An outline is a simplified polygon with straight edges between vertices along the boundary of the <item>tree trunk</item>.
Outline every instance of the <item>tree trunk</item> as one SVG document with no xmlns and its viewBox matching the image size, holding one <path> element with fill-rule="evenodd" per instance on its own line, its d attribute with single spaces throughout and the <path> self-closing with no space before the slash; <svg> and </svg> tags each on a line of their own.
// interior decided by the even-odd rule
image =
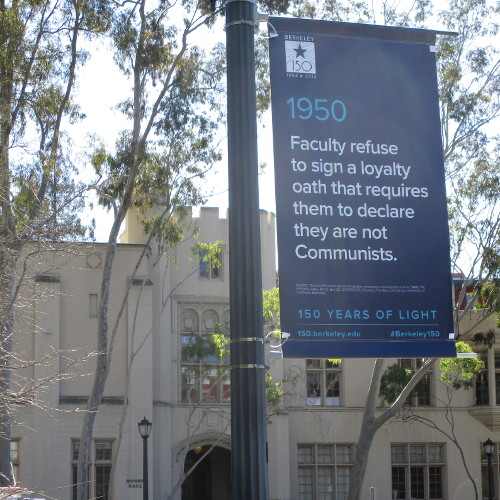
<svg viewBox="0 0 500 500">
<path fill-rule="evenodd" d="M 375 412 L 384 364 L 382 358 L 375 361 L 371 380 L 367 396 L 360 434 L 356 447 L 355 456 L 349 490 L 348 500 L 360 500 L 364 478 L 366 471 L 369 453 L 375 433 L 379 426 L 375 417 Z"/>
<path fill-rule="evenodd" d="M 365 476 L 369 453 L 374 436 L 377 429 L 375 421 L 371 421 L 368 425 L 364 425 L 361 430 L 356 447 L 356 454 L 351 475 L 348 500 L 359 500 L 362 498 L 368 498 L 367 495 L 362 496 L 364 476 Z"/>
<path fill-rule="evenodd" d="M 363 494 L 363 484 L 370 450 L 375 434 L 380 427 L 397 414 L 411 392 L 433 365 L 437 358 L 432 358 L 425 361 L 422 366 L 413 376 L 394 403 L 377 417 L 375 417 L 381 380 L 384 368 L 384 360 L 378 358 L 375 362 L 369 389 L 366 400 L 361 429 L 357 444 L 356 449 L 349 491 L 348 500 L 362 500 L 368 496 Z"/>
<path fill-rule="evenodd" d="M 101 286 L 101 292 L 98 316 L 98 349 L 97 362 L 92 389 L 88 401 L 82 424 L 77 470 L 77 500 L 85 500 L 89 499 L 89 478 L 88 469 L 93 432 L 93 428 L 98 410 L 101 403 L 109 368 L 110 358 L 108 338 L 108 316 L 109 294 L 112 270 L 116 248 L 117 233 L 121 223 L 116 218 L 110 237 L 110 242 L 107 247 Z"/>
</svg>

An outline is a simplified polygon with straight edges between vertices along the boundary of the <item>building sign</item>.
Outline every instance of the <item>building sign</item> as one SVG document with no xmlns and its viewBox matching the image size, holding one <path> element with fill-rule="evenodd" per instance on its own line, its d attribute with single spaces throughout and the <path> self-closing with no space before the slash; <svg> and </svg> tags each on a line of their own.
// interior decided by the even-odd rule
<svg viewBox="0 0 500 500">
<path fill-rule="evenodd" d="M 130 479 L 126 479 L 126 481 L 128 488 L 140 488 L 142 489 L 143 484 L 143 480 L 141 479 L 132 479 L 128 478 Z"/>
<path fill-rule="evenodd" d="M 454 356 L 451 285 L 446 197 L 439 117 L 434 46 L 436 32 L 353 24 L 270 17 L 271 82 L 282 330 L 291 333 L 283 348 L 285 357 L 395 357 Z"/>
</svg>

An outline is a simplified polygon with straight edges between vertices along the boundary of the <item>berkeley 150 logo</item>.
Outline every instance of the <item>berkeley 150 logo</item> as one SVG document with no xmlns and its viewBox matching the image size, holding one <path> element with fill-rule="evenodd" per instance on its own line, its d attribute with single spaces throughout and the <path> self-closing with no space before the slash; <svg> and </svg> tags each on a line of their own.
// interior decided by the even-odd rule
<svg viewBox="0 0 500 500">
<path fill-rule="evenodd" d="M 296 73 L 314 75 L 316 74 L 315 45 L 314 42 L 289 40 L 285 40 L 286 66 L 286 71 L 289 73 Z"/>
</svg>

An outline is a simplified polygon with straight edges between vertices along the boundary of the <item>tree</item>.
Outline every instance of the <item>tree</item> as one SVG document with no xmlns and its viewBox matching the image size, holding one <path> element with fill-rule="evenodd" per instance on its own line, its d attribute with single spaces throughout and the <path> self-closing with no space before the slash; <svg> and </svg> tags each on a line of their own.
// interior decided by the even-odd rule
<svg viewBox="0 0 500 500">
<path fill-rule="evenodd" d="M 127 209 L 134 206 L 143 213 L 160 199 L 169 207 L 200 203 L 201 195 L 194 181 L 220 157 L 212 145 L 220 119 L 216 92 L 223 67 L 221 47 L 215 49 L 212 57 L 208 58 L 196 47 L 188 47 L 187 38 L 200 26 L 213 23 L 213 17 L 208 16 L 208 2 L 183 2 L 185 17 L 180 28 L 177 21 L 180 10 L 176 3 L 164 2 L 149 10 L 144 2 L 126 3 L 119 7 L 106 0 L 48 1 L 15 0 L 0 3 L 0 278 L 2 390 L 9 389 L 10 357 L 13 327 L 13 309 L 23 277 L 22 249 L 27 241 L 36 240 L 48 242 L 84 237 L 87 229 L 80 221 L 84 195 L 90 187 L 98 189 L 100 203 L 115 210 L 115 222 L 110 234 L 100 307 L 100 383 L 96 385 L 91 409 L 96 407 L 109 360 L 107 349 L 107 296 L 118 231 Z M 105 32 L 112 37 L 118 67 L 134 82 L 133 96 L 120 107 L 132 125 L 118 140 L 115 151 L 109 152 L 103 147 L 97 148 L 92 160 L 98 179 L 90 186 L 75 182 L 75 158 L 71 153 L 71 142 L 64 128 L 84 117 L 73 96 L 79 68 L 89 55 L 80 49 L 82 34 L 88 38 Z M 176 241 L 180 234 L 178 221 L 169 210 L 170 217 L 144 217 L 145 228 L 156 233 L 162 243 Z M 0 473 L 8 477 L 8 422 L 2 422 L 1 433 Z M 91 424 L 86 428 L 91 436 Z"/>
<path fill-rule="evenodd" d="M 498 28 L 498 6 L 486 1 L 450 0 L 448 8 L 437 14 L 447 30 L 456 32 L 458 36 L 440 36 L 437 43 L 438 71 L 443 148 L 448 185 L 450 189 L 449 203 L 453 269 L 463 274 L 463 286 L 456 300 L 456 332 L 461 339 L 469 340 L 485 320 L 500 311 L 499 292 L 500 237 L 499 226 L 499 155 L 498 138 L 493 137 L 491 124 L 497 119 L 500 111 L 500 62 L 496 48 L 490 43 Z M 351 22 L 382 23 L 407 27 L 424 27 L 431 21 L 432 5 L 425 0 L 413 2 L 406 11 L 396 8 L 395 4 L 383 1 L 381 14 L 374 11 L 374 7 L 363 2 L 333 0 L 322 2 L 293 2 L 294 12 L 297 16 Z M 369 450 L 375 434 L 382 425 L 395 416 L 409 395 L 435 363 L 436 359 L 426 359 L 419 370 L 412 375 L 389 407 L 377 416 L 378 396 L 385 363 L 378 358 L 375 363 L 366 401 L 360 435 L 358 441 L 348 500 L 359 500 L 361 494 Z M 472 312 L 473 322 L 460 321 Z M 467 294 L 468 300 L 466 308 L 461 308 Z"/>
<path fill-rule="evenodd" d="M 23 254 L 23 250 L 30 241 L 53 242 L 65 238 L 81 237 L 86 231 L 77 214 L 81 209 L 84 186 L 77 184 L 72 177 L 74 168 L 69 159 L 68 141 L 63 128 L 64 121 L 76 121 L 82 116 L 72 98 L 75 85 L 78 65 L 85 61 L 85 53 L 80 50 L 80 38 L 85 34 L 89 36 L 100 32 L 105 27 L 109 14 L 107 1 L 60 2 L 21 0 L 8 3 L 2 0 L 0 4 L 0 316 L 0 338 L 1 392 L 10 392 L 11 354 L 14 320 L 13 311 L 25 278 L 28 262 L 26 256 L 33 256 L 29 251 Z M 3 408 L 0 426 L 0 484 L 7 484 L 9 476 L 9 406 Z"/>
<path fill-rule="evenodd" d="M 487 30 L 489 17 L 495 14 L 495 10 L 487 7 L 485 2 L 478 3 L 455 1 L 450 3 L 450 9 L 442 14 L 448 28 L 459 32 L 458 38 L 442 37 L 438 44 L 438 64 L 443 143 L 447 174 L 452 190 L 450 198 L 450 223 L 453 265 L 457 269 L 466 270 L 462 288 L 456 303 L 456 331 L 462 339 L 470 340 L 472 335 L 487 318 L 499 311 L 498 277 L 499 237 L 499 206 L 498 173 L 498 147 L 492 149 L 485 125 L 498 116 L 500 71 L 498 58 L 491 47 L 478 45 L 467 28 L 473 19 Z M 436 359 L 427 359 L 420 370 L 413 375 L 392 405 L 380 415 L 376 416 L 377 395 L 379 391 L 383 367 L 383 360 L 376 360 L 366 403 L 353 471 L 349 500 L 360 499 L 368 454 L 375 432 L 399 411 L 409 394 L 436 363 Z M 466 314 L 476 310 L 473 321 L 467 325 L 462 320 Z M 472 299 L 464 309 L 459 308 L 467 293 Z M 472 249 L 471 256 L 464 258 L 464 252 Z"/>
<path fill-rule="evenodd" d="M 465 471 L 473 487 L 476 500 L 478 500 L 479 496 L 477 485 L 469 469 L 460 440 L 460 435 L 457 434 L 452 403 L 453 396 L 456 391 L 471 389 L 474 385 L 474 381 L 481 368 L 482 362 L 476 358 L 444 358 L 439 361 L 440 379 L 446 390 L 446 400 L 439 401 L 445 409 L 444 419 L 447 427 L 438 424 L 433 420 L 418 413 L 418 408 L 413 408 L 411 404 L 405 404 L 393 421 L 418 422 L 441 433 L 456 446 L 460 454 Z M 379 397 L 387 404 L 392 404 L 413 376 L 413 371 L 398 364 L 393 364 L 387 368 L 382 376 Z M 459 341 L 456 345 L 458 353 L 473 353 L 471 347 L 466 343 Z M 410 396 L 414 394 L 425 394 L 426 390 L 421 384 L 425 381 L 421 380 L 415 387 Z"/>
<path fill-rule="evenodd" d="M 438 44 L 442 130 L 445 161 L 449 182 L 453 189 L 450 201 L 452 253 L 454 266 L 468 267 L 462 289 L 456 303 L 456 330 L 462 339 L 468 339 L 487 318 L 499 312 L 498 275 L 499 239 L 499 199 L 498 183 L 492 185 L 491 180 L 498 175 L 498 149 L 491 149 L 485 125 L 497 116 L 499 109 L 498 94 L 500 78 L 498 60 L 492 49 L 487 47 L 467 49 L 469 43 L 473 42 L 467 28 L 471 18 L 488 27 L 487 18 L 495 13 L 493 9 L 486 8 L 486 3 L 452 2 L 450 10 L 442 15 L 449 29 L 459 31 L 459 36 L 455 39 L 443 36 Z M 383 367 L 383 360 L 376 360 L 366 403 L 353 471 L 349 500 L 360 499 L 368 454 L 375 432 L 399 411 L 409 394 L 436 363 L 436 359 L 427 359 L 420 370 L 413 375 L 392 405 L 380 415 L 376 416 L 377 395 L 379 391 Z M 461 331 L 460 326 L 466 325 L 460 320 L 476 308 L 475 320 Z M 474 242 L 472 257 L 464 259 L 465 242 Z M 464 296 L 472 291 L 472 299 L 465 309 L 460 309 Z"/>
<path fill-rule="evenodd" d="M 129 396 L 132 368 L 136 357 L 139 353 L 144 345 L 145 341 L 151 333 L 151 330 L 140 344 L 136 346 L 136 321 L 142 294 L 146 283 L 149 278 L 147 276 L 142 278 L 141 290 L 138 298 L 134 306 L 134 320 L 132 328 L 131 343 L 131 347 L 127 369 L 127 374 L 123 397 L 123 401 L 127 401 Z M 220 263 L 217 259 L 222 243 L 220 240 L 213 243 L 198 243 L 193 246 L 193 255 L 198 261 L 202 260 L 218 267 Z M 117 458 L 120 451 L 122 441 L 124 424 L 127 415 L 128 405 L 123 405 L 118 426 L 118 434 L 114 448 L 114 459 L 111 468 L 109 480 L 108 494 L 109 498 L 113 498 L 114 494 L 114 479 L 116 471 Z M 143 251 L 131 278 L 134 279 L 136 274 L 135 272 L 145 255 L 150 249 L 153 239 L 155 233 L 151 231 L 147 240 L 143 248 Z M 166 307 L 168 303 L 179 286 L 192 275 L 198 271 L 197 267 L 191 273 L 184 278 L 181 282 L 176 284 L 162 303 L 162 308 Z M 121 308 L 114 326 L 117 327 L 120 319 L 125 309 L 128 297 L 128 290 L 123 299 Z M 160 251 L 150 269 L 153 270 L 161 259 L 168 259 L 164 252 Z M 112 349 L 116 332 L 114 329 L 110 343 Z M 216 338 L 218 342 L 221 342 L 221 339 Z M 215 347 L 210 351 L 215 352 Z"/>
<path fill-rule="evenodd" d="M 182 230 L 180 212 L 173 213 L 178 206 L 199 204 L 202 198 L 195 182 L 220 158 L 213 143 L 218 119 L 217 87 L 221 75 L 222 61 L 219 46 L 209 58 L 195 46 L 188 48 L 188 36 L 205 23 L 207 14 L 196 2 L 186 2 L 184 28 L 179 31 L 172 19 L 175 4 L 161 3 L 150 7 L 146 0 L 125 5 L 115 10 L 110 31 L 116 61 L 121 71 L 133 81 L 132 97 L 119 105 L 130 124 L 129 130 L 123 132 L 117 141 L 115 151 L 109 153 L 104 146 L 97 149 L 93 157 L 93 165 L 101 180 L 97 188 L 100 203 L 113 210 L 113 220 L 104 259 L 98 317 L 98 355 L 94 381 L 82 425 L 78 466 L 78 498 L 83 500 L 88 497 L 88 461 L 94 421 L 101 401 L 111 361 L 114 334 L 119 318 L 114 321 L 108 315 L 109 296 L 118 232 L 128 210 L 135 206 L 142 217 L 145 228 L 165 248 L 181 240 Z M 151 216 L 146 213 L 155 205 L 164 207 L 160 214 Z M 203 112 L 208 108 L 213 110 L 212 114 Z"/>
<path fill-rule="evenodd" d="M 500 12 L 485 1 L 477 3 L 465 1 L 454 1 L 441 15 L 448 29 L 459 32 L 457 37 L 443 37 L 438 40 L 438 63 L 443 149 L 450 193 L 449 199 L 450 231 L 452 246 L 452 263 L 455 271 L 463 275 L 463 285 L 457 302 L 462 304 L 467 294 L 469 299 L 461 314 L 476 310 L 476 324 L 472 324 L 468 331 L 457 331 L 459 337 L 467 339 L 486 318 L 500 310 L 499 276 L 500 264 L 500 202 L 499 179 L 500 159 L 499 137 L 491 137 L 492 123 L 497 122 L 500 111 L 500 62 L 497 49 L 484 42 L 484 37 L 495 37 L 498 29 L 494 21 Z"/>
<path fill-rule="evenodd" d="M 147 234 L 153 236 L 163 250 L 180 241 L 182 233 L 182 206 L 200 204 L 203 199 L 197 180 L 201 179 L 220 158 L 217 148 L 216 133 L 222 118 L 219 98 L 222 94 L 221 79 L 224 62 L 222 46 L 217 44 L 209 55 L 195 45 L 189 45 L 188 41 L 194 32 L 215 22 L 206 1 L 187 1 L 178 6 L 176 2 L 163 2 L 150 4 L 145 0 L 124 4 L 115 10 L 111 23 L 110 32 L 115 61 L 123 74 L 131 80 L 133 85 L 131 97 L 118 106 L 131 126 L 118 137 L 114 151 L 108 151 L 104 145 L 95 150 L 92 162 L 100 181 L 96 187 L 101 205 L 113 210 L 113 219 L 104 259 L 98 317 L 98 354 L 94 382 L 83 419 L 78 462 L 78 499 L 85 500 L 88 495 L 88 462 L 94 422 L 101 400 L 110 366 L 114 337 L 119 319 L 111 320 L 108 314 L 109 293 L 118 232 L 128 210 L 136 207 Z M 288 1 L 266 3 L 286 7 Z M 164 207 L 161 213 L 154 214 L 154 206 Z M 183 14 L 182 28 L 178 23 L 179 13 Z"/>
</svg>

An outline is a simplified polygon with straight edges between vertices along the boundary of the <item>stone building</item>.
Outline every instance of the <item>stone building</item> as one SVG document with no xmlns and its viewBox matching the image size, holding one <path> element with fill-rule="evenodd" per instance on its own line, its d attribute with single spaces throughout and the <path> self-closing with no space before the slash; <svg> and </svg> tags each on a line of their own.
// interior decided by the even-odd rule
<svg viewBox="0 0 500 500">
<path fill-rule="evenodd" d="M 230 384 L 224 360 L 209 353 L 201 360 L 189 354 L 187 347 L 221 329 L 227 329 L 229 317 L 228 249 L 227 219 L 219 217 L 219 209 L 201 208 L 199 217 L 188 216 L 199 231 L 187 230 L 183 242 L 164 256 L 151 244 L 133 280 L 131 274 L 145 248 L 145 236 L 131 213 L 118 247 L 112 282 L 110 318 L 115 318 L 123 306 L 123 315 L 117 325 L 110 372 L 95 425 L 90 468 L 92 498 L 106 498 L 111 465 L 115 462 L 114 493 L 115 499 L 142 499 L 142 441 L 136 425 L 144 416 L 154 424 L 148 441 L 150 498 L 161 500 L 230 500 Z M 24 288 L 17 314 L 16 352 L 20 358 L 45 360 L 21 369 L 17 379 L 29 383 L 60 376 L 37 391 L 36 404 L 21 408 L 11 431 L 11 461 L 18 482 L 53 499 L 73 499 L 81 422 L 95 364 L 97 305 L 105 244 L 76 243 L 58 246 L 36 254 L 36 270 Z M 397 419 L 383 426 L 375 436 L 363 487 L 364 497 L 380 500 L 398 499 L 467 500 L 487 497 L 487 463 L 481 447 L 488 438 L 500 443 L 500 351 L 495 340 L 500 332 L 491 321 L 472 344 L 484 362 L 474 390 L 454 392 L 451 401 L 436 369 L 425 378 L 425 390 L 409 399 L 404 416 L 418 415 L 420 419 Z M 294 381 L 286 390 L 281 414 L 272 416 L 268 424 L 268 459 L 271 500 L 346 499 L 365 398 L 374 360 L 347 359 L 338 364 L 322 359 L 282 359 L 278 348 L 267 347 L 270 372 L 276 381 L 291 374 Z M 276 286 L 274 214 L 260 212 L 263 288 Z M 196 241 L 209 242 L 221 240 L 220 268 L 192 257 L 191 247 Z M 416 370 L 421 359 L 386 360 Z M 493 456 L 495 487 L 498 491 L 499 452 L 497 447 Z M 200 463 L 183 483 L 183 475 L 201 458 Z M 119 441 L 120 422 L 124 415 L 122 439 Z M 130 292 L 122 306 L 126 289 Z"/>
</svg>

